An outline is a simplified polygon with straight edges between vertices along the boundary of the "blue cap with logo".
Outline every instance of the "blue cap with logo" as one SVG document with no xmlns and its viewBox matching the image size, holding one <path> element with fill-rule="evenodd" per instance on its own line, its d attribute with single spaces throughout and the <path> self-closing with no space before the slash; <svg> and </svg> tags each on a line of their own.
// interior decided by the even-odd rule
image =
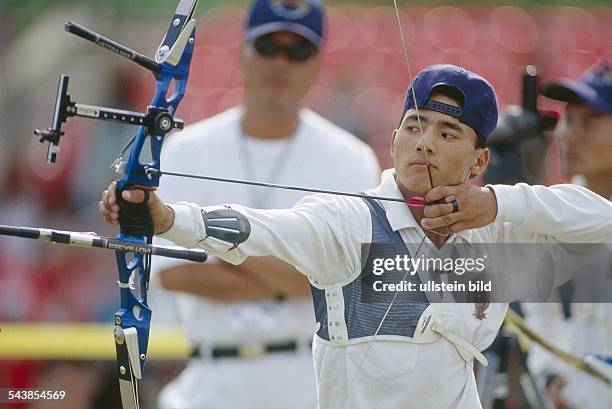
<svg viewBox="0 0 612 409">
<path fill-rule="evenodd" d="M 254 0 L 247 15 L 246 28 L 246 36 L 247 40 L 252 40 L 263 35 L 279 31 L 289 31 L 300 35 L 312 42 L 315 46 L 320 47 L 324 37 L 324 9 L 322 3 L 317 0 Z"/>
<path fill-rule="evenodd" d="M 564 78 L 554 79 L 544 82 L 540 90 L 543 95 L 556 100 L 567 102 L 583 102 L 592 108 L 603 112 L 612 113 L 612 66 L 607 60 L 603 60 L 598 63 L 589 69 L 576 81 Z"/>
<path fill-rule="evenodd" d="M 417 108 L 433 110 L 458 118 L 460 122 L 469 126 L 481 137 L 488 139 L 497 125 L 498 117 L 498 104 L 495 90 L 487 80 L 481 76 L 458 66 L 447 64 L 431 65 L 424 69 L 415 76 L 406 93 L 404 105 L 404 112 L 415 107 L 415 95 Z M 434 88 L 442 86 L 450 87 L 459 92 L 463 98 L 462 106 L 458 107 L 434 101 L 429 98 Z"/>
</svg>

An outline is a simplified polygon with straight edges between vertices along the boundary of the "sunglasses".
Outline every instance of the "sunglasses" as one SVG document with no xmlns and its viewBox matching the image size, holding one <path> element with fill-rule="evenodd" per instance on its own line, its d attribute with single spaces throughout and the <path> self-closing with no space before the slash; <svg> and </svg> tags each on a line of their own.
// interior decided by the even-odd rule
<svg viewBox="0 0 612 409">
<path fill-rule="evenodd" d="M 286 46 L 278 44 L 273 38 L 267 36 L 263 36 L 254 40 L 253 47 L 258 54 L 263 57 L 274 57 L 281 53 L 282 53 L 292 62 L 304 62 L 306 61 L 318 53 L 318 49 L 311 43 L 307 41 L 302 41 Z"/>
</svg>

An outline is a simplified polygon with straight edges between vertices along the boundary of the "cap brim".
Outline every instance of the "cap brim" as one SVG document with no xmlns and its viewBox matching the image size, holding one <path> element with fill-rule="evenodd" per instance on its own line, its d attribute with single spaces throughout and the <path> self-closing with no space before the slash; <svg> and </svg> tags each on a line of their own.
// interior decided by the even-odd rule
<svg viewBox="0 0 612 409">
<path fill-rule="evenodd" d="M 540 90 L 541 94 L 552 99 L 567 102 L 582 102 L 598 110 L 608 111 L 606 102 L 602 100 L 594 89 L 584 83 L 567 79 L 555 79 L 553 80 L 545 81 L 542 85 Z"/>
<path fill-rule="evenodd" d="M 273 22 L 254 27 L 247 30 L 246 35 L 247 40 L 252 40 L 263 35 L 275 32 L 284 31 L 292 32 L 305 38 L 319 48 L 322 42 L 322 37 L 312 30 L 300 24 L 285 22 Z"/>
</svg>

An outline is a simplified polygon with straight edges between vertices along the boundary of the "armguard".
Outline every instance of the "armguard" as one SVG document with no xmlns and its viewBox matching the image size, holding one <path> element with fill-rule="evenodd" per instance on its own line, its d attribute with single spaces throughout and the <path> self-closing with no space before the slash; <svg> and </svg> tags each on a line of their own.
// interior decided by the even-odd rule
<svg viewBox="0 0 612 409">
<path fill-rule="evenodd" d="M 202 217 L 205 227 L 207 237 L 213 237 L 226 242 L 232 243 L 235 247 L 247 240 L 251 231 L 250 221 L 242 214 L 228 207 L 227 208 L 215 210 L 208 212 L 201 210 Z"/>
</svg>

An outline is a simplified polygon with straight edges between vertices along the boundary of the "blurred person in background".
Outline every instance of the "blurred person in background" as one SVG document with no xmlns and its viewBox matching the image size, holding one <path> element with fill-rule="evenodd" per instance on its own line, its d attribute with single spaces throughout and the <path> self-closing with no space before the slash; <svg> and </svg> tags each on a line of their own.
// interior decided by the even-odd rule
<svg viewBox="0 0 612 409">
<path fill-rule="evenodd" d="M 240 61 L 245 80 L 243 104 L 190 126 L 166 142 L 162 155 L 166 168 L 173 171 L 356 192 L 376 186 L 380 172 L 374 152 L 365 144 L 302 105 L 320 69 L 325 17 L 322 4 L 315 0 L 303 1 L 255 0 L 248 12 Z M 182 292 L 176 296 L 180 318 L 193 352 L 185 370 L 159 393 L 159 409 L 253 408 L 280 409 L 315 408 L 317 403 L 311 352 L 312 332 L 315 324 L 307 281 L 293 266 L 271 257 L 257 257 L 237 267 L 215 258 L 202 265 L 159 259 L 154 262 L 154 277 L 165 289 Z M 163 183 L 158 193 L 167 201 L 191 200 L 203 206 L 215 203 L 236 203 L 257 208 L 291 208 L 304 194 L 300 192 L 275 190 L 239 185 L 192 181 L 176 178 Z"/>
<path fill-rule="evenodd" d="M 573 183 L 579 184 L 604 197 L 612 200 L 612 65 L 604 59 L 588 70 L 578 80 L 564 79 L 552 79 L 542 84 L 541 93 L 546 97 L 567 103 L 562 120 L 557 130 L 561 151 L 562 171 L 573 178 Z M 590 353 L 612 355 L 612 305 L 604 303 L 588 303 L 590 295 L 582 293 L 584 280 L 598 279 L 611 284 L 612 262 L 608 256 L 602 260 L 598 259 L 589 264 L 590 271 L 585 271 L 582 280 L 571 280 L 569 301 L 577 299 L 581 302 L 558 304 L 522 304 L 529 324 L 560 347 L 580 357 Z M 530 350 L 528 365 L 557 409 L 610 408 L 612 400 L 612 389 L 594 377 L 570 367 L 538 346 Z M 602 289 L 610 293 L 612 287 Z"/>
</svg>

